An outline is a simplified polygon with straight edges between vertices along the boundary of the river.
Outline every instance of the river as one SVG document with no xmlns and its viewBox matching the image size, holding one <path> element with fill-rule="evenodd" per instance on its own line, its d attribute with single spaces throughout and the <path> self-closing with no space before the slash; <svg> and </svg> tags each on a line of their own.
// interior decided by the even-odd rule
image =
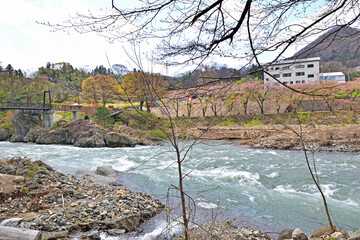
<svg viewBox="0 0 360 240">
<path fill-rule="evenodd" d="M 308 172 L 302 152 L 292 151 L 258 150 L 235 145 L 233 141 L 204 141 L 193 146 L 183 166 L 186 173 L 190 172 L 185 185 L 190 195 L 196 200 L 198 219 L 205 221 L 211 220 L 215 213 L 221 212 L 218 217 L 222 220 L 236 218 L 236 224 L 255 227 L 265 232 L 279 232 L 284 228 L 295 228 L 300 227 L 309 234 L 316 229 L 327 224 L 325 213 L 320 196 Z M 138 146 L 134 148 L 107 148 L 89 149 L 57 145 L 42 145 L 19 143 L 0 142 L 0 158 L 9 158 L 19 156 L 26 156 L 34 160 L 42 160 L 51 166 L 73 175 L 77 169 L 96 169 L 97 166 L 110 165 L 115 169 L 129 173 L 129 179 L 130 187 L 137 191 L 145 191 L 166 202 L 165 196 L 168 188 L 172 184 L 177 185 L 177 171 L 174 162 L 175 155 L 168 143 L 161 146 Z M 345 153 L 328 153 L 322 152 L 315 155 L 320 183 L 327 198 L 331 213 L 335 220 L 335 224 L 345 229 L 354 230 L 360 227 L 360 184 L 359 180 L 360 158 L 359 154 Z M 184 141 L 183 145 L 184 149 L 189 143 Z M 159 217 L 155 221 L 163 221 Z M 157 222 L 157 227 L 162 226 Z"/>
</svg>

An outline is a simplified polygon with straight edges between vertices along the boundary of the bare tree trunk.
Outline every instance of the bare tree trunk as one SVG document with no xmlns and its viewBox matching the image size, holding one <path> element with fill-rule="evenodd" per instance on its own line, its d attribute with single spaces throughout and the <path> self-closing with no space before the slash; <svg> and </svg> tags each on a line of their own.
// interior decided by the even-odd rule
<svg viewBox="0 0 360 240">
<path fill-rule="evenodd" d="M 204 106 L 202 109 L 202 114 L 204 118 L 206 116 L 207 106 Z"/>
<path fill-rule="evenodd" d="M 214 114 L 214 116 L 217 116 L 217 108 L 216 103 L 214 104 L 212 104 L 211 108 Z"/>
<path fill-rule="evenodd" d="M 189 102 L 187 104 L 187 116 L 190 117 L 191 117 L 192 104 L 193 103 Z"/>
<path fill-rule="evenodd" d="M 290 127 L 286 125 L 283 125 L 286 127 L 298 136 L 300 140 L 302 150 L 304 153 L 305 158 L 308 169 L 313 181 L 321 195 L 326 214 L 331 230 L 331 233 L 335 232 L 335 229 L 333 224 L 331 218 L 327 203 L 326 198 L 322 190 L 317 176 L 317 171 L 315 175 L 311 167 L 304 141 L 302 129 L 301 122 L 298 116 L 299 115 L 295 115 L 297 116 L 300 128 L 300 132 L 295 131 L 295 130 Z M 316 161 L 313 162 L 314 166 L 314 170 L 316 171 L 315 162 Z"/>
<path fill-rule="evenodd" d="M 189 235 L 188 230 L 189 232 L 188 225 L 188 221 L 186 209 L 186 202 L 184 190 L 183 185 L 182 163 L 182 161 L 179 149 L 176 145 L 177 162 L 178 170 L 179 186 L 180 196 L 182 208 L 182 213 L 184 232 L 185 240 L 187 240 L 189 239 Z"/>
<path fill-rule="evenodd" d="M 179 104 L 177 100 L 175 104 L 176 104 L 175 110 L 176 112 L 176 116 L 178 119 L 179 115 Z"/>
<path fill-rule="evenodd" d="M 247 115 L 247 102 L 245 103 L 243 103 L 244 109 L 244 115 Z"/>
</svg>

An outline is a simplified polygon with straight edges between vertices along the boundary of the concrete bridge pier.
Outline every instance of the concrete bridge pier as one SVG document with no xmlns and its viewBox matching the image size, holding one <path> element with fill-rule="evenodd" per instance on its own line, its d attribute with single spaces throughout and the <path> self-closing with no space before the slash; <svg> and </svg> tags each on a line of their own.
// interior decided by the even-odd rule
<svg viewBox="0 0 360 240">
<path fill-rule="evenodd" d="M 43 111 L 43 123 L 45 128 L 49 128 L 52 127 L 53 123 L 53 115 L 54 111 L 52 110 L 45 110 L 47 111 Z"/>
<path fill-rule="evenodd" d="M 77 111 L 72 111 L 73 115 L 73 120 L 79 120 L 79 112 Z"/>
</svg>

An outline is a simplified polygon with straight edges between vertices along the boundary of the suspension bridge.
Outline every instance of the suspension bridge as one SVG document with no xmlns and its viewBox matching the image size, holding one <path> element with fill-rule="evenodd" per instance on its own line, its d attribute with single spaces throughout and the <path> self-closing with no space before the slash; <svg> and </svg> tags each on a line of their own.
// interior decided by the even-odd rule
<svg viewBox="0 0 360 240">
<path fill-rule="evenodd" d="M 51 92 L 47 90 L 48 91 L 40 91 L 36 92 L 5 99 L 0 100 L 0 110 L 32 110 L 43 111 L 43 115 L 44 127 L 48 128 L 53 125 L 53 113 L 56 111 L 69 111 L 73 113 L 73 120 L 78 120 L 80 111 L 94 110 L 94 107 L 83 107 L 79 104 L 64 104 L 52 103 L 51 98 Z"/>
</svg>

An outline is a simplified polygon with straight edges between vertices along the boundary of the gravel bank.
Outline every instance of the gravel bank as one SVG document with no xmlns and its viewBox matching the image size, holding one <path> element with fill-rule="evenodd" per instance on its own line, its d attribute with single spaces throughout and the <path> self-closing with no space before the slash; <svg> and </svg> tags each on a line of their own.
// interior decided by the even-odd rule
<svg viewBox="0 0 360 240">
<path fill-rule="evenodd" d="M 31 161 L 25 158 L 18 158 L 9 160 L 0 160 L 0 176 L 1 180 L 0 195 L 0 222 L 7 219 L 3 225 L 37 230 L 41 230 L 45 239 L 55 239 L 65 237 L 70 237 L 75 234 L 92 231 L 91 236 L 98 236 L 101 231 L 111 235 L 116 235 L 137 230 L 140 225 L 163 209 L 163 204 L 144 193 L 134 193 L 126 188 L 95 183 L 90 180 L 81 180 L 71 175 L 66 175 L 60 171 L 53 170 L 51 167 L 40 161 Z"/>
</svg>

